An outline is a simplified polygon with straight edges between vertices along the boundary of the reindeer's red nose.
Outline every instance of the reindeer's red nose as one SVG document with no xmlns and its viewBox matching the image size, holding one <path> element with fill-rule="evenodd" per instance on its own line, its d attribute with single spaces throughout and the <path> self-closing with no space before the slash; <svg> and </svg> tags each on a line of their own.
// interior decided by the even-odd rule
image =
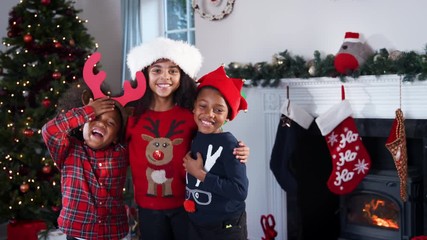
<svg viewBox="0 0 427 240">
<path fill-rule="evenodd" d="M 158 150 L 157 150 L 152 153 L 154 154 L 152 154 L 154 159 L 158 160 L 162 160 L 164 157 L 164 153 L 162 151 Z"/>
</svg>

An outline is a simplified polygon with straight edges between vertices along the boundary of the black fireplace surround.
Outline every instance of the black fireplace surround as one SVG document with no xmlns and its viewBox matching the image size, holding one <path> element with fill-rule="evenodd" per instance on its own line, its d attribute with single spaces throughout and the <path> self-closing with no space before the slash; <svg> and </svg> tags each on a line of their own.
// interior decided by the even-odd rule
<svg viewBox="0 0 427 240">
<path fill-rule="evenodd" d="M 356 125 L 363 142 L 371 158 L 371 167 L 369 173 L 352 193 L 344 195 L 337 195 L 330 192 L 326 185 L 327 181 L 332 170 L 332 161 L 324 138 L 315 124 L 311 125 L 307 132 L 308 136 L 298 154 L 298 162 L 291 163 L 298 186 L 297 194 L 287 194 L 287 218 L 288 240 L 308 240 L 316 239 L 339 240 L 410 240 L 413 236 L 427 235 L 427 120 L 405 119 L 408 163 L 408 199 L 405 203 L 400 199 L 399 190 L 399 180 L 393 158 L 385 146 L 386 141 L 391 131 L 393 119 L 355 119 Z"/>
</svg>

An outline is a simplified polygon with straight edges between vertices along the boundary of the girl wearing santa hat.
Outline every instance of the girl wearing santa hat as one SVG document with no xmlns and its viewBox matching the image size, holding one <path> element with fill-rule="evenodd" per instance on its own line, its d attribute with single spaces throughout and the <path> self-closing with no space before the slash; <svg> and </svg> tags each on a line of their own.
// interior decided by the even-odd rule
<svg viewBox="0 0 427 240">
<path fill-rule="evenodd" d="M 185 155 L 190 150 L 190 144 L 197 130 L 191 111 L 196 94 L 196 84 L 194 80 L 202 64 L 202 57 L 198 49 L 184 42 L 161 37 L 131 49 L 127 57 L 127 64 L 131 72 L 131 76 L 135 76 L 137 71 L 142 71 L 145 75 L 147 87 L 145 95 L 139 100 L 133 103 L 135 110 L 133 116 L 129 117 L 126 133 L 127 141 L 129 145 L 129 157 L 134 187 L 134 197 L 138 208 L 139 228 L 142 239 L 151 239 L 162 240 L 179 239 L 188 240 L 188 231 L 189 225 L 188 216 L 183 207 L 185 196 L 185 172 L 182 162 Z M 250 149 L 243 144 L 235 150 L 236 158 L 246 162 Z"/>
</svg>

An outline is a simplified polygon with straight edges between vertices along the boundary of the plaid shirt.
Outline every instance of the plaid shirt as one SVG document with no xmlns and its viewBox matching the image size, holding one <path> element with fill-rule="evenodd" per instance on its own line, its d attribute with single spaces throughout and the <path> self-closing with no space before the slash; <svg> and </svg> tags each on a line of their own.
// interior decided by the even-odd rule
<svg viewBox="0 0 427 240">
<path fill-rule="evenodd" d="M 99 240 L 106 239 L 111 240 L 124 238 L 129 232 L 128 221 L 123 196 L 123 190 L 126 179 L 127 170 L 129 163 L 127 157 L 127 148 L 119 144 L 110 146 L 101 150 L 94 150 L 90 148 L 82 141 L 69 135 L 72 129 L 82 126 L 86 122 L 95 118 L 93 107 L 85 106 L 81 108 L 75 108 L 64 114 L 60 114 L 43 126 L 42 131 L 43 138 L 53 159 L 61 173 L 62 207 L 58 220 L 59 228 L 67 235 L 90 240 L 94 239 Z"/>
</svg>

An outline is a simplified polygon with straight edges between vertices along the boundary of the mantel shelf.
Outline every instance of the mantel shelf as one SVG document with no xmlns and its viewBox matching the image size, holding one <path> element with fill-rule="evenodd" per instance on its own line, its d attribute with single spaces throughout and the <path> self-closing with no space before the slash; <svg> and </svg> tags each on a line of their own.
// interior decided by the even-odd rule
<svg viewBox="0 0 427 240">
<path fill-rule="evenodd" d="M 341 86 L 344 85 L 346 99 L 350 101 L 354 118 L 395 118 L 395 113 L 396 109 L 401 108 L 406 119 L 427 119 L 427 81 L 402 82 L 401 77 L 397 75 L 384 75 L 379 77 L 373 76 L 361 76 L 355 79 L 348 77 L 344 83 L 338 78 L 326 78 L 294 79 L 283 79 L 277 88 L 261 88 L 264 94 L 264 111 L 275 111 L 280 110 L 280 106 L 273 106 L 272 101 L 278 102 L 274 95 L 278 94 L 279 102 L 282 103 L 286 100 L 286 86 L 289 86 L 289 99 L 295 104 L 299 105 L 309 113 L 316 117 L 325 112 L 330 108 L 341 101 Z"/>
</svg>

